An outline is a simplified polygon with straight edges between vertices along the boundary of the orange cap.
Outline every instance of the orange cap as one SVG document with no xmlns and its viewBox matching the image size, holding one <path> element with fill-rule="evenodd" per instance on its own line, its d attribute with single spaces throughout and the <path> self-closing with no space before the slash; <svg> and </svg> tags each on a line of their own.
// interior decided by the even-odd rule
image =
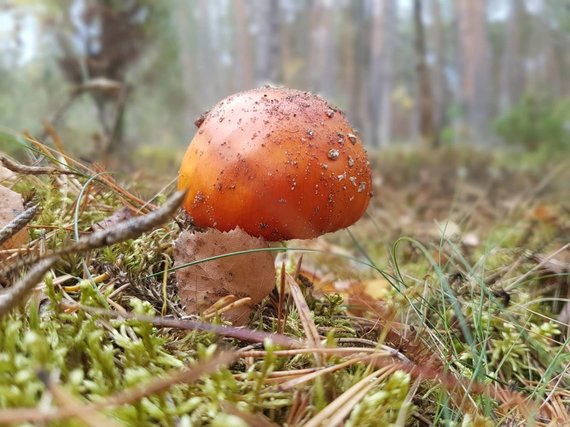
<svg viewBox="0 0 570 427">
<path fill-rule="evenodd" d="M 232 95 L 220 102 L 197 123 L 199 128 L 184 157 L 179 174 L 178 189 L 189 189 L 183 205 L 198 227 L 213 227 L 223 232 L 239 226 L 252 236 L 260 236 L 271 241 L 299 238 L 312 238 L 350 226 L 363 215 L 371 197 L 371 172 L 362 142 L 341 111 L 314 94 L 286 88 L 265 87 Z"/>
</svg>

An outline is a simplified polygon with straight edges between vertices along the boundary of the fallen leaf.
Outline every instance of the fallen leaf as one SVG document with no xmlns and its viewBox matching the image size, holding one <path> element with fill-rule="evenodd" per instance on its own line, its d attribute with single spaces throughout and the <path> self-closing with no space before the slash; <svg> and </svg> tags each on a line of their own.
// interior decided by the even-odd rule
<svg viewBox="0 0 570 427">
<path fill-rule="evenodd" d="M 16 174 L 10 170 L 0 165 L 0 184 L 4 185 L 13 183 L 17 178 Z"/>
<path fill-rule="evenodd" d="M 115 212 L 110 216 L 92 225 L 92 230 L 97 231 L 107 229 L 132 218 L 133 218 L 133 214 L 131 210 L 127 207 L 123 207 Z"/>
<path fill-rule="evenodd" d="M 555 223 L 557 219 L 557 214 L 553 208 L 543 203 L 539 203 L 532 211 L 530 215 L 531 219 L 539 222 L 548 223 Z"/>
</svg>

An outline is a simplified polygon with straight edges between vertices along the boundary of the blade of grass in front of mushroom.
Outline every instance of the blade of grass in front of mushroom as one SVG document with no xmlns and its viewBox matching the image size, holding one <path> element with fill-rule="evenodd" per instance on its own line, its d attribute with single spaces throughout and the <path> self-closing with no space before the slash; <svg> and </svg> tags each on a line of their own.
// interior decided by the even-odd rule
<svg viewBox="0 0 570 427">
<path fill-rule="evenodd" d="M 270 247 L 266 248 L 257 248 L 231 252 L 204 258 L 199 260 L 186 263 L 170 268 L 169 271 L 171 272 L 205 262 L 217 260 L 222 258 L 243 255 L 258 252 L 289 252 L 312 253 L 320 253 L 344 259 L 366 266 L 378 272 L 383 275 L 385 272 L 377 267 L 361 259 L 343 254 L 336 253 L 318 249 L 298 247 Z M 144 277 L 144 279 L 148 279 L 164 274 L 162 270 Z"/>
</svg>

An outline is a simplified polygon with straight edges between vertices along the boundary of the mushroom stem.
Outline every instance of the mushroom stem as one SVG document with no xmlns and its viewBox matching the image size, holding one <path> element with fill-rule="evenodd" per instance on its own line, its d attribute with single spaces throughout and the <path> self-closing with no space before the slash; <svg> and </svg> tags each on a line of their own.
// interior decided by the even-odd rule
<svg viewBox="0 0 570 427">
<path fill-rule="evenodd" d="M 189 314 L 201 314 L 212 317 L 212 312 L 217 313 L 234 324 L 245 324 L 256 305 L 270 293 L 275 284 L 274 256 L 268 251 L 233 255 L 179 269 L 176 273 L 179 294 Z M 203 232 L 183 231 L 175 243 L 175 265 L 179 266 L 217 255 L 229 254 L 250 249 L 269 248 L 268 244 L 264 239 L 251 236 L 237 228 L 228 232 L 221 232 L 210 228 Z M 225 301 L 220 307 L 220 300 Z M 231 300 L 226 299 L 232 294 Z"/>
</svg>

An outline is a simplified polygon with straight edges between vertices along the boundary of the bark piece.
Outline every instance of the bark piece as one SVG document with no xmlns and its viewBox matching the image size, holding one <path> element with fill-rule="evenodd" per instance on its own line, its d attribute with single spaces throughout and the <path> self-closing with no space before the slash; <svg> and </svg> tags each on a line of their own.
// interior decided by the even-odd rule
<svg viewBox="0 0 570 427">
<path fill-rule="evenodd" d="M 183 268 L 176 271 L 177 284 L 180 298 L 186 306 L 185 311 L 190 314 L 201 313 L 225 296 L 233 295 L 238 299 L 248 297 L 252 300 L 247 304 L 222 313 L 224 318 L 236 324 L 244 324 L 256 305 L 270 293 L 275 283 L 274 256 L 269 252 L 257 252 L 248 254 L 231 256 Z M 264 239 L 253 237 L 237 228 L 228 232 L 222 232 L 212 229 L 202 232 L 183 231 L 175 243 L 174 257 L 176 266 L 214 256 L 244 250 L 269 247 Z"/>
</svg>

